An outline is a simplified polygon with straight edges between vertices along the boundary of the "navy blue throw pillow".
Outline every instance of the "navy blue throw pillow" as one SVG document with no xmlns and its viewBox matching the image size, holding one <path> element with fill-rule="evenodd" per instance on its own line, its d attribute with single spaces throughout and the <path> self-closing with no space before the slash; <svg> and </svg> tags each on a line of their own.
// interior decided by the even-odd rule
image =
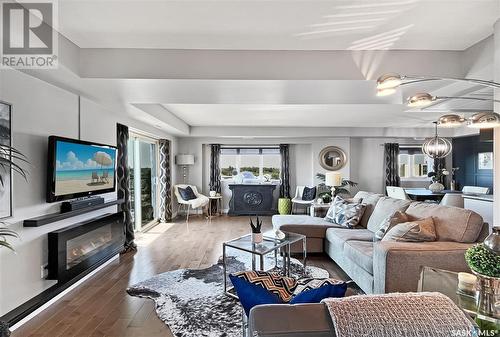
<svg viewBox="0 0 500 337">
<path fill-rule="evenodd" d="M 302 291 L 293 297 L 289 304 L 311 303 L 320 303 L 323 299 L 328 298 L 339 298 L 344 297 L 347 289 L 347 283 L 340 283 L 338 284 L 325 284 L 317 288 L 305 290 Z"/>
<path fill-rule="evenodd" d="M 190 186 L 185 187 L 187 188 L 182 188 L 178 187 L 178 190 L 180 195 L 183 200 L 187 201 L 192 200 L 197 198 L 194 192 Z"/>
<path fill-rule="evenodd" d="M 307 201 L 311 201 L 315 199 L 316 195 L 316 187 L 314 187 L 310 188 L 306 186 L 303 191 L 302 196 L 302 200 Z"/>
<path fill-rule="evenodd" d="M 233 275 L 229 275 L 231 281 L 234 287 L 245 312 L 248 318 L 251 309 L 255 306 L 265 304 L 282 304 L 283 302 L 278 296 L 272 293 L 260 285 L 249 282 L 242 278 Z"/>
</svg>

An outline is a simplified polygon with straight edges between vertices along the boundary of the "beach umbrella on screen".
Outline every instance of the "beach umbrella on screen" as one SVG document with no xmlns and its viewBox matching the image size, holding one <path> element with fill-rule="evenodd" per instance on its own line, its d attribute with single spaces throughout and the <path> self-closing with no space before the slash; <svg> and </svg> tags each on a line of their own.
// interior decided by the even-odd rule
<svg viewBox="0 0 500 337">
<path fill-rule="evenodd" d="M 101 170 L 103 166 L 109 166 L 113 164 L 111 156 L 107 153 L 100 151 L 99 151 L 94 154 L 93 160 L 97 162 L 97 163 L 101 165 Z"/>
</svg>

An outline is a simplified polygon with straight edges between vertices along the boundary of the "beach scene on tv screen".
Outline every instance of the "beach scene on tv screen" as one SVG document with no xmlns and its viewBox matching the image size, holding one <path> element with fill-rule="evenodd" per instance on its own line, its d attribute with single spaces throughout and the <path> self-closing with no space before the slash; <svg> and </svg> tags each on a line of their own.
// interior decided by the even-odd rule
<svg viewBox="0 0 500 337">
<path fill-rule="evenodd" d="M 68 142 L 58 141 L 56 147 L 56 173 L 55 194 L 56 196 L 109 189 L 114 187 L 115 149 L 98 146 L 94 146 L 78 144 Z"/>
</svg>

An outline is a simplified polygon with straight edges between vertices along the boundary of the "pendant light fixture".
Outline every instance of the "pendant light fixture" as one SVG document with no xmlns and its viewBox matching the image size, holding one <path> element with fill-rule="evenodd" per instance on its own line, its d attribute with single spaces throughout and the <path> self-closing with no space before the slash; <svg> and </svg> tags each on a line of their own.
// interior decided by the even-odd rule
<svg viewBox="0 0 500 337">
<path fill-rule="evenodd" d="M 443 158 L 447 156 L 451 153 L 452 149 L 452 145 L 450 141 L 444 138 L 438 136 L 438 122 L 434 122 L 435 126 L 435 136 L 432 138 L 426 139 L 422 146 L 422 152 L 426 155 L 434 159 Z"/>
</svg>

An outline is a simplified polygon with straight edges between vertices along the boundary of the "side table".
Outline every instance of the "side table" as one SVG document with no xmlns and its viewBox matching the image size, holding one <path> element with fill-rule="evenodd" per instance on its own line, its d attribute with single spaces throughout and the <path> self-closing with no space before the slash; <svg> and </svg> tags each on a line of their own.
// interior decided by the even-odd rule
<svg viewBox="0 0 500 337">
<path fill-rule="evenodd" d="M 222 197 L 221 195 L 217 195 L 213 197 L 209 195 L 208 214 L 210 220 L 213 216 L 221 215 L 222 211 Z M 215 201 L 215 213 L 212 208 Z"/>
<path fill-rule="evenodd" d="M 326 214 L 331 205 L 330 203 L 319 204 L 317 203 L 313 203 L 310 207 L 310 216 L 315 217 L 322 217 L 326 216 Z"/>
</svg>

